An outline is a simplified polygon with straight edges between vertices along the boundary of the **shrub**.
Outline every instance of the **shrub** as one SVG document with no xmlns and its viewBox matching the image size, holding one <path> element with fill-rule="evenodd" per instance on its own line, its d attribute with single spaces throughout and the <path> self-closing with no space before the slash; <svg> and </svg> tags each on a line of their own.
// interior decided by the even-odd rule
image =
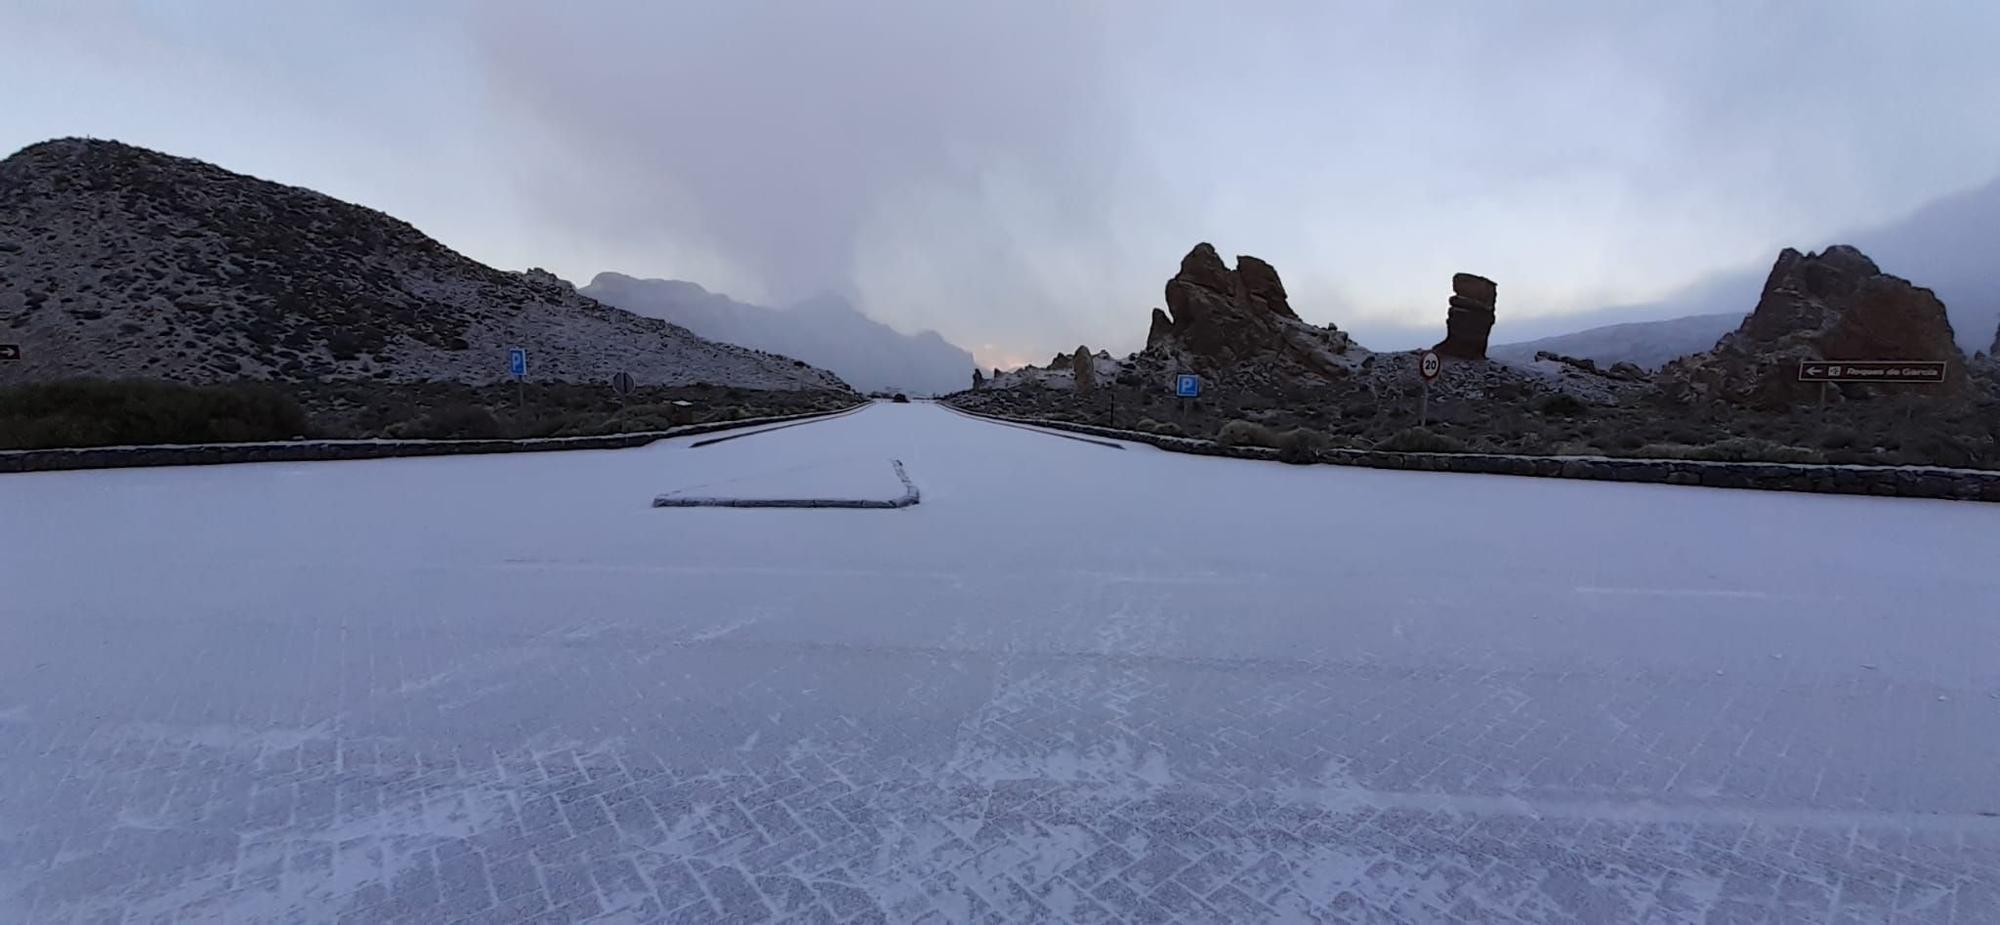
<svg viewBox="0 0 2000 925">
<path fill-rule="evenodd" d="M 1697 460 L 1735 462 L 1823 463 L 1826 457 L 1817 450 L 1775 443 L 1765 439 L 1750 437 L 1733 437 L 1700 447 L 1696 447 L 1689 458 Z"/>
<path fill-rule="evenodd" d="M 503 436 L 501 426 L 490 410 L 483 406 L 463 403 L 455 403 L 435 408 L 418 420 L 399 429 L 398 436 L 421 439 L 495 439 Z"/>
<path fill-rule="evenodd" d="M 269 387 L 258 385 L 195 386 L 152 380 L 69 380 L 0 389 L 0 448 L 21 449 L 138 444 L 240 442 L 288 439 L 308 433 L 306 415 L 295 400 Z"/>
<path fill-rule="evenodd" d="M 1819 446 L 1824 449 L 1845 449 L 1855 447 L 1860 439 L 1859 434 L 1852 428 L 1841 426 L 1831 426 L 1823 430 L 1819 437 Z"/>
<path fill-rule="evenodd" d="M 1636 449 L 1631 455 L 1643 458 L 1685 460 L 1694 458 L 1698 447 L 1684 443 L 1669 442 L 1646 444 Z"/>
<path fill-rule="evenodd" d="M 1376 444 L 1374 448 L 1381 451 L 1398 452 L 1460 453 L 1468 451 L 1464 441 L 1447 435 L 1438 434 L 1424 427 L 1413 427 L 1404 429 Z"/>
<path fill-rule="evenodd" d="M 1308 463 L 1317 461 L 1317 453 L 1326 445 L 1326 435 L 1308 428 L 1296 428 L 1278 435 L 1277 440 L 1280 460 L 1290 463 Z"/>
<path fill-rule="evenodd" d="M 1278 437 L 1270 428 L 1260 423 L 1244 420 L 1236 420 L 1226 423 L 1219 432 L 1215 442 L 1225 446 L 1251 446 L 1273 448 L 1278 447 Z"/>
<path fill-rule="evenodd" d="M 1588 413 L 1588 407 L 1585 403 L 1573 396 L 1566 393 L 1553 393 L 1542 396 L 1534 401 L 1533 408 L 1539 414 L 1547 416 L 1573 417 Z"/>
</svg>

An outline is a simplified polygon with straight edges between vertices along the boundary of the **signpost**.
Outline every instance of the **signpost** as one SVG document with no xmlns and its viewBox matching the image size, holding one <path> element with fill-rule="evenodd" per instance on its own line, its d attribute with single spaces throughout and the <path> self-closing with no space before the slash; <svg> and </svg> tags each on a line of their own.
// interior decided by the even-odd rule
<svg viewBox="0 0 2000 925">
<path fill-rule="evenodd" d="M 1943 384 L 1946 378 L 1948 364 L 1943 361 L 1894 361 L 1804 360 L 1798 364 L 1798 382 L 1819 382 L 1821 415 L 1825 413 L 1830 384 L 1846 382 L 1889 384 Z"/>
<path fill-rule="evenodd" d="M 1798 380 L 1802 382 L 1852 382 L 1918 384 L 1940 384 L 1945 381 L 1947 366 L 1945 361 L 1861 361 L 1828 360 L 1824 361 L 1801 361 L 1798 367 Z"/>
<path fill-rule="evenodd" d="M 1179 409 L 1184 419 L 1190 409 L 1191 402 L 1199 397 L 1201 390 L 1201 380 L 1198 375 L 1189 373 L 1177 374 L 1175 381 L 1175 393 L 1178 399 Z"/>
<path fill-rule="evenodd" d="M 17 344 L 0 344 L 0 361 L 17 361 L 21 359 L 22 353 L 21 347 Z"/>
<path fill-rule="evenodd" d="M 1426 351 L 1420 356 L 1419 369 L 1422 385 L 1420 394 L 1419 415 L 1419 427 L 1427 426 L 1428 398 L 1430 384 L 1441 373 L 1442 363 L 1440 356 L 1434 351 Z"/>
<path fill-rule="evenodd" d="M 611 386 L 620 399 L 621 408 L 625 403 L 625 398 L 631 394 L 635 386 L 634 379 L 628 372 L 619 371 L 611 379 Z"/>
<path fill-rule="evenodd" d="M 517 380 L 517 405 L 525 410 L 524 380 L 527 369 L 527 355 L 525 349 L 520 346 L 508 347 L 508 366 L 509 374 Z"/>
</svg>

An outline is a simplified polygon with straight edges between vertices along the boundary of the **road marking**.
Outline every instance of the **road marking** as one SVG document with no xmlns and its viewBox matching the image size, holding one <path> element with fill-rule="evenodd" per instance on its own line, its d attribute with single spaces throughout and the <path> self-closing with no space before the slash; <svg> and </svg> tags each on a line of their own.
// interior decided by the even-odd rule
<svg viewBox="0 0 2000 925">
<path fill-rule="evenodd" d="M 1639 588 L 1580 586 L 1574 589 L 1579 594 L 1634 596 L 1755 599 L 1804 598 L 1811 596 L 1800 594 L 1786 594 L 1749 590 L 1674 588 Z"/>
</svg>

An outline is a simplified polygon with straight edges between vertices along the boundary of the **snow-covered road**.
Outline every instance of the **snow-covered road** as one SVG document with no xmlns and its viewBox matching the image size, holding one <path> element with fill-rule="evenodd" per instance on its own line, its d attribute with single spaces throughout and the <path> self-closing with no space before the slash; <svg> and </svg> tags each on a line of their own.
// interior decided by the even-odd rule
<svg viewBox="0 0 2000 925">
<path fill-rule="evenodd" d="M 890 921 L 1085 920 L 2000 921 L 2000 508 L 1974 504 L 1291 466 L 1106 447 L 978 421 L 917 403 L 690 449 L 688 439 L 619 451 L 0 476 L 0 921 L 324 920 Z M 905 510 L 654 509 L 655 495 L 893 497 L 901 459 L 923 498 Z"/>
</svg>

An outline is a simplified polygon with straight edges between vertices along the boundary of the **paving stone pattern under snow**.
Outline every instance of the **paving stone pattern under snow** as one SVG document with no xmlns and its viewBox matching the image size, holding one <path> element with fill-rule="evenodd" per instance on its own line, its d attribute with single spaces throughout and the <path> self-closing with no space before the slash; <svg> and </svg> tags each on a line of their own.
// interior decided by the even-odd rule
<svg viewBox="0 0 2000 925">
<path fill-rule="evenodd" d="M 916 406 L 893 406 L 692 451 L 684 438 L 637 449 L 555 454 L 24 474 L 0 482 L 0 921 L 937 921 L 2000 922 L 2000 656 L 1990 507 L 1939 502 L 1313 467 L 1097 447 Z M 652 495 L 860 456 L 904 460 L 925 501 L 905 511 L 651 510 Z"/>
</svg>

